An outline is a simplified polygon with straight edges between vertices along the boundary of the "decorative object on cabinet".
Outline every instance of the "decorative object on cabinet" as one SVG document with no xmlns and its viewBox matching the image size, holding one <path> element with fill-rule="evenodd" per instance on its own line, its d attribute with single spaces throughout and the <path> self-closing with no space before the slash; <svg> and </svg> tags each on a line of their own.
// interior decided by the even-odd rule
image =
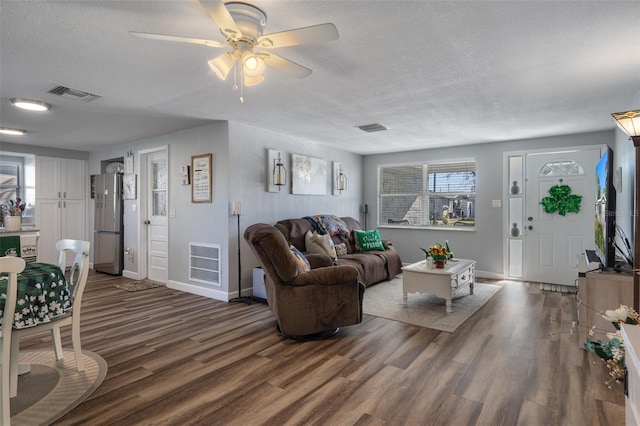
<svg viewBox="0 0 640 426">
<path fill-rule="evenodd" d="M 640 202 L 640 110 L 633 110 L 624 112 L 612 113 L 613 118 L 616 120 L 616 124 L 627 134 L 629 135 L 634 145 L 635 151 L 635 189 L 634 200 L 636 208 Z M 633 223 L 634 233 L 634 252 L 633 270 L 640 270 L 640 215 L 635 214 Z M 636 311 L 640 310 L 640 275 L 636 273 L 634 277 L 633 307 Z"/>
<path fill-rule="evenodd" d="M 338 162 L 333 162 L 333 195 L 341 195 L 342 191 L 347 190 L 347 178 L 343 171 L 342 164 Z"/>
<path fill-rule="evenodd" d="M 303 155 L 292 154 L 292 193 L 304 195 L 326 195 L 327 184 L 326 183 L 326 161 L 322 159 Z"/>
<path fill-rule="evenodd" d="M 282 156 L 280 151 L 269 149 L 268 152 L 268 160 L 267 169 L 268 173 L 267 180 L 267 192 L 279 192 L 283 186 L 286 186 L 287 182 L 287 171 L 282 161 Z"/>
<path fill-rule="evenodd" d="M 635 310 L 625 305 L 620 305 L 620 307 L 614 310 L 606 310 L 602 317 L 611 323 L 615 329 L 614 333 L 608 332 L 607 335 L 608 341 L 586 339 L 584 346 L 587 351 L 594 353 L 602 359 L 610 370 L 609 374 L 611 378 L 605 382 L 609 387 L 612 381 L 619 383 L 624 380 L 625 372 L 625 347 L 620 330 L 621 324 L 627 324 L 636 325 L 640 324 L 640 318 Z M 593 324 L 592 331 L 597 327 Z M 589 336 L 593 335 L 590 330 Z"/>
<path fill-rule="evenodd" d="M 520 235 L 520 230 L 517 223 L 513 223 L 512 226 L 511 230 L 510 232 L 512 237 L 516 237 Z"/>
<path fill-rule="evenodd" d="M 124 164 L 121 162 L 110 162 L 105 168 L 105 173 L 111 174 L 120 173 L 124 173 Z"/>
<path fill-rule="evenodd" d="M 191 157 L 192 189 L 192 203 L 212 203 L 212 163 L 213 155 L 210 153 L 207 154 L 197 155 Z"/>
<path fill-rule="evenodd" d="M 137 197 L 137 190 L 136 192 L 137 187 L 136 182 L 137 184 L 137 174 L 123 174 L 123 199 L 128 200 L 135 200 Z"/>
</svg>

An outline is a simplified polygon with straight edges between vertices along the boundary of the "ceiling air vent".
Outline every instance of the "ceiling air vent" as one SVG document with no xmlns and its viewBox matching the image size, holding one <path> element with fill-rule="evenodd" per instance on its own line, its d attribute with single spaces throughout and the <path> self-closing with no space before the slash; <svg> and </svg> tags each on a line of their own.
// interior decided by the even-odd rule
<svg viewBox="0 0 640 426">
<path fill-rule="evenodd" d="M 51 89 L 47 92 L 49 93 L 61 96 L 65 98 L 70 99 L 77 100 L 85 102 L 90 102 L 100 98 L 101 96 L 82 91 L 76 89 L 72 89 L 64 86 L 56 86 Z"/>
<path fill-rule="evenodd" d="M 388 127 L 385 126 L 379 123 L 372 123 L 374 124 L 370 124 L 357 126 L 355 126 L 362 130 L 369 133 L 388 130 Z"/>
</svg>

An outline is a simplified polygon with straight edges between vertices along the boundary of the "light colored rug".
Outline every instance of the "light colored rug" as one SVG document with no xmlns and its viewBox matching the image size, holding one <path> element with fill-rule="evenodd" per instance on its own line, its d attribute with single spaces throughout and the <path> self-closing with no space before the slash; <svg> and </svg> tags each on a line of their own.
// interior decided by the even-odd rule
<svg viewBox="0 0 640 426">
<path fill-rule="evenodd" d="M 83 356 L 85 371 L 79 373 L 76 369 L 75 358 L 72 351 L 64 351 L 64 360 L 57 361 L 53 350 L 20 352 L 20 363 L 26 363 L 31 364 L 31 372 L 19 376 L 17 396 L 11 399 L 11 425 L 48 425 L 59 419 L 78 405 L 88 397 L 98 388 L 105 378 L 107 370 L 107 364 L 99 355 L 88 351 L 83 351 Z"/>
<path fill-rule="evenodd" d="M 448 332 L 452 333 L 486 303 L 501 287 L 500 285 L 481 283 L 474 283 L 474 294 L 470 296 L 468 287 L 462 288 L 455 294 L 452 300 L 452 314 L 445 314 L 445 300 L 434 295 L 418 293 L 409 293 L 407 304 L 403 305 L 402 284 L 402 276 L 401 275 L 388 282 L 383 282 L 367 288 L 364 295 L 363 304 L 363 312 L 367 314 Z"/>
<path fill-rule="evenodd" d="M 160 287 L 165 286 L 162 284 L 153 282 L 144 280 L 146 281 L 133 282 L 125 283 L 116 285 L 116 287 L 130 292 L 140 291 Z"/>
</svg>

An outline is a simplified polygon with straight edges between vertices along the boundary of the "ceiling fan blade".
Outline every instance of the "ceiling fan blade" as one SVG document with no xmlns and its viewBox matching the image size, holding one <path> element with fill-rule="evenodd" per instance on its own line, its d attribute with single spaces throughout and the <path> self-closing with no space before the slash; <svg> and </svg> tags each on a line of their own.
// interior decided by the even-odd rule
<svg viewBox="0 0 640 426">
<path fill-rule="evenodd" d="M 262 57 L 266 65 L 270 66 L 283 72 L 294 77 L 300 78 L 304 78 L 308 76 L 312 73 L 312 70 L 270 52 L 259 52 L 258 54 Z"/>
<path fill-rule="evenodd" d="M 257 39 L 257 45 L 266 48 L 277 48 L 305 44 L 336 40 L 340 37 L 337 29 L 333 23 L 326 23 L 317 25 L 281 32 L 264 35 Z"/>
<path fill-rule="evenodd" d="M 156 40 L 168 41 L 185 43 L 194 44 L 205 45 L 211 47 L 228 47 L 228 43 L 211 40 L 193 38 L 158 34 L 129 31 L 130 34 L 138 37 Z"/>
<path fill-rule="evenodd" d="M 224 2 L 220 0 L 212 1 L 202 0 L 197 0 L 197 2 L 209 15 L 214 21 L 226 37 L 235 41 L 236 41 L 242 37 L 242 33 L 238 26 L 226 7 Z"/>
</svg>

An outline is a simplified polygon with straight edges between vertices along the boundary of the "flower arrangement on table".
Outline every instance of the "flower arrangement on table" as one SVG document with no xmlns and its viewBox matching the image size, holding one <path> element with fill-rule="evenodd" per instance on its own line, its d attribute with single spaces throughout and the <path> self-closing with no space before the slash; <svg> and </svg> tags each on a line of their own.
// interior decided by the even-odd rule
<svg viewBox="0 0 640 426">
<path fill-rule="evenodd" d="M 420 248 L 425 254 L 427 258 L 430 257 L 434 260 L 437 268 L 443 268 L 446 260 L 450 258 L 452 254 L 448 248 L 448 244 L 444 246 L 438 243 L 429 247 L 428 249 Z"/>
<path fill-rule="evenodd" d="M 601 340 L 592 341 L 591 339 L 587 338 L 584 344 L 585 349 L 590 352 L 594 353 L 602 359 L 610 370 L 609 374 L 611 378 L 607 383 L 609 386 L 612 379 L 618 382 L 624 380 L 625 358 L 625 348 L 620 329 L 620 324 L 631 324 L 636 325 L 640 324 L 640 317 L 635 310 L 625 305 L 621 305 L 617 310 L 607 310 L 602 317 L 606 320 L 610 321 L 617 331 L 614 333 L 606 333 L 609 340 L 606 343 Z M 589 336 L 593 336 L 595 332 L 595 325 L 589 330 Z"/>
</svg>

